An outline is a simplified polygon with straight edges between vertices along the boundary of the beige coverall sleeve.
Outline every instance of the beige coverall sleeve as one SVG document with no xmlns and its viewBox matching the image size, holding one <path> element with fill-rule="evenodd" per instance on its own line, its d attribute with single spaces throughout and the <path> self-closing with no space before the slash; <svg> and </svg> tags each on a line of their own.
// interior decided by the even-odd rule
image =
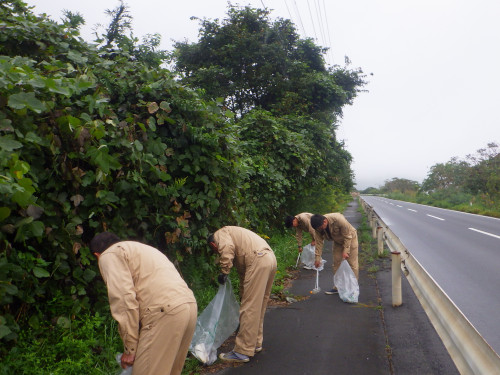
<svg viewBox="0 0 500 375">
<path fill-rule="evenodd" d="M 310 233 L 312 241 L 316 241 L 316 232 L 311 226 L 309 232 Z"/>
<path fill-rule="evenodd" d="M 235 255 L 235 248 L 234 243 L 230 235 L 226 231 L 222 230 L 216 233 L 215 238 L 217 242 L 218 247 L 218 251 L 220 255 L 219 263 L 222 273 L 229 274 L 233 266 L 233 262 Z"/>
<path fill-rule="evenodd" d="M 303 232 L 301 228 L 300 227 L 296 227 L 296 236 L 297 242 L 299 247 L 302 247 L 303 236 Z"/>
<path fill-rule="evenodd" d="M 133 280 L 129 270 L 127 262 L 124 255 L 119 253 L 111 253 L 107 254 L 104 252 L 99 259 L 99 267 L 103 278 L 107 286 L 109 302 L 112 315 L 119 325 L 119 332 L 124 345 L 124 352 L 127 354 L 136 354 L 139 337 L 139 303 L 137 300 Z"/>
<path fill-rule="evenodd" d="M 315 249 L 315 261 L 320 261 L 322 256 L 322 252 L 324 244 L 324 240 L 322 236 L 317 234 L 316 233 L 314 237 L 316 242 Z"/>
</svg>

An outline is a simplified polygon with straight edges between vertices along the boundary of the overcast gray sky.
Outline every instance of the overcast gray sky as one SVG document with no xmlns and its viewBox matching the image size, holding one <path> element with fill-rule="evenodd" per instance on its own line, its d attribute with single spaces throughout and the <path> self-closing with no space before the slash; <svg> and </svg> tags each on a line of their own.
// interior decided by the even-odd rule
<svg viewBox="0 0 500 375">
<path fill-rule="evenodd" d="M 343 139 L 354 160 L 353 166 L 358 189 L 382 186 L 386 180 L 396 177 L 422 182 L 433 165 L 446 162 L 455 156 L 462 158 L 493 142 L 500 142 L 500 2 L 493 0 L 246 0 L 231 3 L 272 9 L 271 18 L 283 17 L 293 21 L 302 37 L 312 37 L 318 45 L 331 48 L 326 60 L 329 65 L 344 65 L 344 55 L 351 59 L 351 68 L 361 68 L 367 75 L 368 84 L 352 105 L 346 108 L 338 132 L 339 139 Z M 172 40 L 196 42 L 200 25 L 191 16 L 213 19 L 225 17 L 228 2 L 224 0 L 126 0 L 133 18 L 134 36 L 141 37 L 149 33 L 161 33 L 163 49 L 171 50 Z M 81 34 L 87 40 L 92 41 L 92 30 L 97 23 L 109 23 L 104 11 L 118 6 L 118 0 L 87 0 L 81 3 L 65 0 L 24 0 L 30 5 L 35 5 L 34 13 L 46 13 L 59 22 L 63 9 L 80 12 L 86 21 Z"/>
</svg>

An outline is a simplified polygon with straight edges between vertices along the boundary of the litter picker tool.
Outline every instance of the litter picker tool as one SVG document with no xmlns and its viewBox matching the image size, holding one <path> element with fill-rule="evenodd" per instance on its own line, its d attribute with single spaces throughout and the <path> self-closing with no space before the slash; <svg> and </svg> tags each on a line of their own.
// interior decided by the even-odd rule
<svg viewBox="0 0 500 375">
<path fill-rule="evenodd" d="M 321 289 L 319 286 L 319 270 L 320 269 L 316 268 L 316 276 L 315 285 L 314 289 L 309 293 L 314 294 L 320 293 Z"/>
<path fill-rule="evenodd" d="M 298 266 L 299 260 L 301 255 L 300 251 L 299 253 L 296 261 L 296 265 L 295 268 L 299 267 Z"/>
</svg>

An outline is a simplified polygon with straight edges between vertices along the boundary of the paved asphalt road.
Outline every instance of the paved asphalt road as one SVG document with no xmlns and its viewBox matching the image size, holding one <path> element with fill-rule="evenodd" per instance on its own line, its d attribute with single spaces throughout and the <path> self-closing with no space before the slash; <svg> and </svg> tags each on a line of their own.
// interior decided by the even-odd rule
<svg viewBox="0 0 500 375">
<path fill-rule="evenodd" d="M 420 263 L 474 326 L 496 352 L 500 354 L 500 300 L 499 296 L 500 284 L 500 219 L 470 214 L 372 196 L 363 196 L 364 200 L 370 205 L 398 237 L 409 251 Z"/>
<path fill-rule="evenodd" d="M 301 269 L 298 278 L 289 290 L 291 295 L 306 298 L 289 306 L 268 308 L 265 320 L 263 351 L 255 355 L 249 363 L 233 365 L 219 371 L 217 375 L 249 374 L 258 375 L 401 375 L 458 375 L 456 368 L 406 280 L 403 277 L 403 306 L 396 308 L 392 307 L 390 259 L 378 261 L 379 270 L 374 277 L 369 275 L 366 269 L 360 269 L 360 295 L 358 304 L 348 304 L 341 301 L 338 295 L 326 295 L 322 292 L 332 287 L 331 253 L 326 246 L 322 257 L 327 261 L 324 270 L 320 272 L 319 284 L 322 289 L 320 293 L 311 295 L 315 280 L 315 271 Z M 359 224 L 362 216 L 358 211 L 358 203 L 354 200 L 343 214 L 356 228 Z"/>
</svg>

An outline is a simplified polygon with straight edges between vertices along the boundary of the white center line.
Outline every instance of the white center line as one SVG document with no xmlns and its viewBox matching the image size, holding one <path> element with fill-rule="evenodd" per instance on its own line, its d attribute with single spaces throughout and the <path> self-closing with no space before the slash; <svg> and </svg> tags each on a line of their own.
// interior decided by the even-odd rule
<svg viewBox="0 0 500 375">
<path fill-rule="evenodd" d="M 445 219 L 431 215 L 427 214 L 427 216 L 434 218 L 439 220 L 444 221 Z"/>
<path fill-rule="evenodd" d="M 413 209 L 407 209 L 410 211 L 415 212 L 419 212 Z"/>
<path fill-rule="evenodd" d="M 398 207 L 402 207 L 404 206 L 398 205 L 396 206 Z"/>
<path fill-rule="evenodd" d="M 497 235 L 490 233 L 486 232 L 473 228 L 467 228 L 469 229 L 486 235 L 494 237 L 500 239 L 500 236 L 498 235 Z"/>
</svg>

